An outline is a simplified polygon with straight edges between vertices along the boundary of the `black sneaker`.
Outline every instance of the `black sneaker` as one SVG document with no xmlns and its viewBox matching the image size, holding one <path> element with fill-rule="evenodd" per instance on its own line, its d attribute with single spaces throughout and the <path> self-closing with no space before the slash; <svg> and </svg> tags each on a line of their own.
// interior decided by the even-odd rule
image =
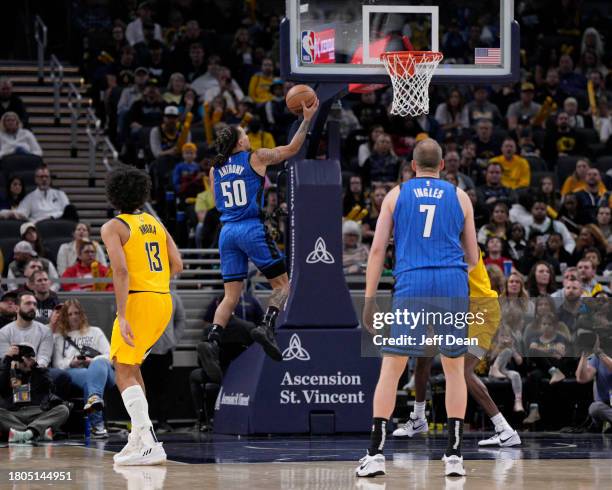
<svg viewBox="0 0 612 490">
<path fill-rule="evenodd" d="M 219 347 L 217 343 L 205 341 L 198 344 L 197 349 L 198 355 L 204 371 L 211 383 L 221 384 L 222 378 L 222 372 L 219 359 Z"/>
<path fill-rule="evenodd" d="M 276 361 L 282 361 L 282 354 L 277 344 L 274 333 L 273 328 L 266 325 L 261 325 L 251 330 L 250 334 L 252 339 L 263 347 L 264 352 L 271 358 Z"/>
</svg>

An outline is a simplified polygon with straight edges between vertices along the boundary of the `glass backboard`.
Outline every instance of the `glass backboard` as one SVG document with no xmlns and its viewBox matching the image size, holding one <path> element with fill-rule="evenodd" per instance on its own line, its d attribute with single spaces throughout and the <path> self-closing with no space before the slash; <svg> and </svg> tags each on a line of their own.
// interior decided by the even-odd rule
<svg viewBox="0 0 612 490">
<path fill-rule="evenodd" d="M 420 50 L 439 51 L 445 56 L 434 77 L 434 82 L 487 83 L 514 79 L 518 75 L 519 45 L 519 28 L 514 19 L 514 4 L 513 0 L 379 0 L 287 0 L 286 15 L 282 28 L 282 75 L 290 79 L 306 81 L 369 82 L 389 82 L 379 58 L 381 53 L 387 51 Z"/>
</svg>

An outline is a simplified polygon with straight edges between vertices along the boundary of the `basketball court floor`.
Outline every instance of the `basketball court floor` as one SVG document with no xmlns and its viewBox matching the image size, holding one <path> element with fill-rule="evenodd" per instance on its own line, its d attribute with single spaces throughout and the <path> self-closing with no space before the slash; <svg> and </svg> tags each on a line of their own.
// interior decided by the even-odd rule
<svg viewBox="0 0 612 490">
<path fill-rule="evenodd" d="M 612 488 L 612 437 L 598 434 L 565 435 L 552 433 L 522 434 L 523 447 L 479 450 L 476 442 L 482 437 L 480 433 L 465 434 L 464 455 L 468 478 L 443 478 L 441 456 L 446 444 L 446 436 L 438 434 L 411 440 L 387 440 L 387 476 L 370 479 L 355 479 L 354 470 L 368 443 L 368 436 L 241 437 L 180 433 L 160 437 L 170 458 L 164 467 L 113 467 L 112 455 L 121 449 L 125 440 L 115 436 L 106 442 L 64 441 L 34 446 L 6 445 L 0 448 L 0 489 L 80 488 L 85 489 L 172 489 L 187 488 L 226 489 L 371 489 L 375 490 L 406 489 L 579 489 L 583 490 Z M 69 472 L 71 481 L 11 481 L 17 472 Z"/>
</svg>

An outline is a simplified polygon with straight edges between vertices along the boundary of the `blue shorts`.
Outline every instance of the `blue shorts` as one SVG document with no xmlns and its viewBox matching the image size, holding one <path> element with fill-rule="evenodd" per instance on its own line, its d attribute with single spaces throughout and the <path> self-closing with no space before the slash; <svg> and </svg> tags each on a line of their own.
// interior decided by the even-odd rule
<svg viewBox="0 0 612 490">
<path fill-rule="evenodd" d="M 278 249 L 275 243 L 269 235 L 263 222 L 259 220 L 244 220 L 246 221 L 224 223 L 220 233 L 219 246 L 222 274 L 224 282 L 241 281 L 247 277 L 249 258 L 260 271 L 269 279 L 276 277 L 286 272 L 284 256 Z"/>
<path fill-rule="evenodd" d="M 388 344 L 382 347 L 383 353 L 418 357 L 429 357 L 438 352 L 448 357 L 459 357 L 467 351 L 465 343 L 469 326 L 466 322 L 466 315 L 469 310 L 469 291 L 467 270 L 460 268 L 427 268 L 403 273 L 396 278 L 392 312 L 396 315 L 394 323 L 389 325 L 387 337 L 396 344 Z"/>
</svg>

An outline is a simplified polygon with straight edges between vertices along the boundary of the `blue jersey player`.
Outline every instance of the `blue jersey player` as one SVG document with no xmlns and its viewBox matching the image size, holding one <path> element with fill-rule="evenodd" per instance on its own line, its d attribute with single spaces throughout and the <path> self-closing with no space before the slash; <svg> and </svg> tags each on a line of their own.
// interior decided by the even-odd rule
<svg viewBox="0 0 612 490">
<path fill-rule="evenodd" d="M 219 241 L 222 274 L 224 282 L 224 297 L 216 310 L 212 328 L 206 343 L 201 344 L 199 351 L 203 369 L 212 382 L 220 383 L 222 376 L 219 360 L 220 332 L 225 328 L 239 301 L 244 280 L 247 276 L 249 259 L 263 273 L 270 283 L 272 291 L 263 323 L 251 332 L 253 339 L 261 344 L 267 354 L 277 361 L 283 360 L 274 335 L 274 325 L 280 309 L 287 299 L 289 283 L 283 256 L 266 231 L 263 211 L 264 179 L 267 166 L 277 164 L 297 154 L 305 140 L 310 123 L 318 108 L 318 99 L 309 107 L 303 105 L 303 121 L 289 144 L 271 149 L 263 148 L 252 152 L 247 134 L 241 127 L 233 126 L 222 129 L 218 134 L 216 144 L 218 153 L 209 174 L 217 208 L 220 212 L 222 225 Z"/>
<path fill-rule="evenodd" d="M 417 306 L 417 310 L 427 310 L 459 312 L 464 301 L 467 309 L 468 287 L 468 269 L 476 266 L 479 258 L 472 206 L 467 193 L 438 177 L 444 166 L 441 147 L 433 139 L 422 140 L 415 148 L 412 165 L 416 177 L 390 191 L 382 204 L 369 257 L 366 275 L 366 307 L 364 311 L 364 324 L 371 329 L 375 298 L 390 237 L 394 237 L 396 261 L 395 276 L 394 309 L 401 310 Z M 385 475 L 385 461 L 383 450 L 387 423 L 394 410 L 398 382 L 405 368 L 409 355 L 424 355 L 422 332 L 427 338 L 427 323 L 423 332 L 396 319 L 389 328 L 413 337 L 414 344 L 403 347 L 392 345 L 384 347 L 381 370 L 374 397 L 373 420 L 370 448 L 356 471 L 357 476 Z M 446 382 L 445 402 L 448 419 L 449 442 L 444 456 L 446 476 L 464 476 L 461 442 L 467 399 L 463 355 L 467 348 L 459 342 L 447 341 L 446 335 L 433 335 L 433 339 L 442 338 L 444 342 L 436 344 L 441 353 Z M 456 324 L 440 327 L 436 324 L 434 331 L 438 334 L 440 328 L 455 338 L 462 339 L 465 331 Z"/>
</svg>

